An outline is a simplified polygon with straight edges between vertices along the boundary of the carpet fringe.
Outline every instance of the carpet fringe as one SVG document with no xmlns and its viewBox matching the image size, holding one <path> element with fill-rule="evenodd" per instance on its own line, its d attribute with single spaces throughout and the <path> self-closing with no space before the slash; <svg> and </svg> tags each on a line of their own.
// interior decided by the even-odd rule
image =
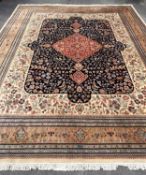
<svg viewBox="0 0 146 175">
<path fill-rule="evenodd" d="M 118 166 L 127 168 L 130 170 L 146 170 L 146 163 L 100 163 L 65 163 L 52 163 L 46 164 L 44 163 L 40 164 L 36 163 L 32 164 L 22 163 L 11 163 L 7 164 L 5 163 L 3 164 L 4 163 L 0 164 L 0 170 L 3 171 L 7 171 L 9 170 L 14 171 L 19 170 L 23 171 L 38 170 L 45 170 L 62 171 L 80 171 L 87 170 L 85 171 L 104 170 L 117 170 Z"/>
</svg>

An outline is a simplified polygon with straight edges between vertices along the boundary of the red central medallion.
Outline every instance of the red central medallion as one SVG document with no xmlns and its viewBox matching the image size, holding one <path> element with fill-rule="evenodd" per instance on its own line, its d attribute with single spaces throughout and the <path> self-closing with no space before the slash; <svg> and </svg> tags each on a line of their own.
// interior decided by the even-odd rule
<svg viewBox="0 0 146 175">
<path fill-rule="evenodd" d="M 102 45 L 95 41 L 94 41 L 91 39 L 78 33 L 74 33 L 74 34 L 56 42 L 57 43 L 54 43 L 52 47 L 57 51 L 61 53 L 63 55 L 69 58 L 70 58 L 76 62 L 80 62 L 85 59 L 90 57 L 91 56 L 95 53 L 99 51 L 102 47 Z"/>
</svg>

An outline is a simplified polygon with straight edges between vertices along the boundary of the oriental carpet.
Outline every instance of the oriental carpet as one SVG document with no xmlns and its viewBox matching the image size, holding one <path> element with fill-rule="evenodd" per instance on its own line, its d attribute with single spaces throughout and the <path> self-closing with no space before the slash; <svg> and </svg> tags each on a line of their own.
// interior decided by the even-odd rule
<svg viewBox="0 0 146 175">
<path fill-rule="evenodd" d="M 0 61 L 1 65 L 0 70 L 0 157 L 52 157 L 59 158 L 66 157 L 71 158 L 108 157 L 133 158 L 146 156 L 146 29 L 145 25 L 139 18 L 132 6 L 103 6 L 99 5 L 93 6 L 77 6 L 23 5 L 19 5 L 3 29 L 0 34 Z"/>
</svg>

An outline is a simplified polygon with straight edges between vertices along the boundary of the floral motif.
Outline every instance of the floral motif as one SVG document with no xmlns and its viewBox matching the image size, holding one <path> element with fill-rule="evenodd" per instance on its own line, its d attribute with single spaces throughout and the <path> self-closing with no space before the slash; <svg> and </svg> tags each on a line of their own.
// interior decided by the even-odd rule
<svg viewBox="0 0 146 175">
<path fill-rule="evenodd" d="M 87 134 L 86 133 L 83 129 L 80 129 L 76 131 L 75 134 L 76 137 L 79 142 L 83 142 L 84 141 Z"/>
<path fill-rule="evenodd" d="M 16 131 L 15 135 L 16 141 L 19 142 L 25 142 L 27 135 L 27 134 L 24 128 L 20 128 Z"/>
</svg>

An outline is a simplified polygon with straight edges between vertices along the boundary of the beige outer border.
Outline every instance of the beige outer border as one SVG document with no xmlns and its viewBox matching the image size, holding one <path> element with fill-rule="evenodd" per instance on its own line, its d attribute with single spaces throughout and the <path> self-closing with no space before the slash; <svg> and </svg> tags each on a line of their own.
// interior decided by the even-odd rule
<svg viewBox="0 0 146 175">
<path fill-rule="evenodd" d="M 30 170 L 34 169 L 45 170 L 67 171 L 82 170 L 99 170 L 102 168 L 105 170 L 116 170 L 118 166 L 123 166 L 127 167 L 131 170 L 136 170 L 140 169 L 145 170 L 146 168 L 146 158 L 95 158 L 83 158 L 85 159 L 77 158 L 28 158 L 30 157 L 24 158 L 16 158 L 12 157 L 8 158 L 1 158 L 0 156 L 0 170 Z M 84 5 L 66 4 L 18 4 L 13 12 L 6 22 L 0 30 L 0 34 L 3 31 L 11 19 L 13 15 L 17 10 L 19 7 L 24 6 L 75 6 L 80 7 L 93 6 L 131 6 L 143 24 L 146 25 L 146 24 L 138 12 L 132 4 L 94 4 L 90 5 L 88 4 Z"/>
</svg>

